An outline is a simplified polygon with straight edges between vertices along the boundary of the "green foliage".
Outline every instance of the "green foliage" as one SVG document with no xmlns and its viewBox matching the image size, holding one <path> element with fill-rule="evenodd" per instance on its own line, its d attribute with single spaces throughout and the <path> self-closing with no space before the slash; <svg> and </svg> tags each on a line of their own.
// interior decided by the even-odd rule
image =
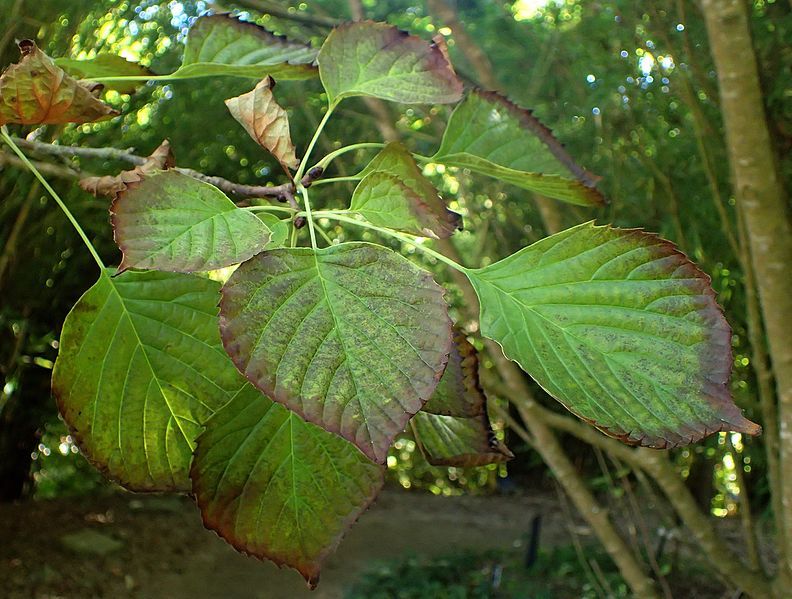
<svg viewBox="0 0 792 599">
<path fill-rule="evenodd" d="M 135 490 L 190 490 L 188 472 L 195 440 L 207 418 L 225 403 L 243 385 L 238 374 L 224 355 L 217 328 L 217 299 L 220 286 L 215 282 L 198 276 L 157 272 L 131 272 L 115 277 L 104 271 L 98 281 L 77 303 L 64 323 L 52 384 L 61 412 L 82 449 L 93 463 L 112 478 Z"/>
<path fill-rule="evenodd" d="M 455 74 L 443 46 L 427 44 L 422 40 L 383 23 L 363 22 L 339 26 L 328 37 L 318 55 L 320 76 L 331 105 L 337 104 L 342 98 L 354 96 L 371 96 L 402 103 L 419 104 L 453 103 L 461 98 L 462 84 Z"/>
<path fill-rule="evenodd" d="M 431 160 L 447 165 L 466 168 L 551 197 L 584 206 L 593 206 L 604 203 L 604 199 L 594 187 L 598 179 L 577 165 L 553 136 L 551 132 L 528 111 L 520 108 L 496 93 L 473 90 L 454 111 L 443 136 L 440 147 Z"/>
<path fill-rule="evenodd" d="M 319 247 L 316 236 L 324 219 L 355 225 L 409 246 L 468 275 L 482 302 L 482 333 L 494 339 L 554 397 L 610 434 L 653 446 L 680 444 L 728 427 L 754 434 L 756 427 L 742 418 L 725 385 L 731 367 L 727 328 L 708 281 L 671 243 L 637 231 L 579 226 L 539 242 L 483 269 L 468 269 L 438 253 L 414 234 L 449 237 L 460 223 L 415 161 L 460 167 L 587 207 L 600 202 L 595 177 L 575 164 L 539 121 L 499 96 L 475 91 L 457 107 L 433 159 L 411 154 L 406 146 L 389 145 L 362 171 L 349 208 L 313 211 L 309 194 L 332 158 L 330 153 L 312 169 L 308 159 L 341 100 L 361 94 L 408 104 L 455 103 L 463 91 L 441 39 L 431 44 L 387 25 L 365 22 L 337 27 L 326 39 L 316 59 L 329 105 L 297 165 L 285 111 L 275 102 L 269 77 L 250 94 L 231 99 L 232 114 L 287 172 L 287 199 L 301 196 L 304 208 L 271 207 L 291 214 L 290 222 L 275 222 L 265 206 L 238 208 L 217 189 L 172 170 L 164 173 L 134 172 L 112 206 L 117 240 L 125 255 L 120 269 L 205 270 L 242 263 L 223 287 L 219 320 L 220 286 L 204 276 L 130 271 L 113 278 L 103 269 L 99 281 L 77 304 L 65 323 L 53 383 L 62 413 L 90 459 L 127 487 L 139 490 L 192 489 L 207 524 L 240 549 L 295 567 L 314 585 L 323 559 L 376 493 L 389 446 L 412 419 L 418 440 L 432 461 L 465 465 L 502 462 L 510 453 L 494 440 L 469 349 L 453 350 L 447 303 L 430 273 L 381 244 L 353 242 Z M 158 80 L 217 75 L 302 78 L 312 74 L 313 49 L 278 38 L 255 25 L 220 16 L 199 18 L 188 36 L 182 66 L 169 76 L 131 76 Z M 90 239 L 53 189 L 52 194 L 101 264 Z M 90 106 L 68 116 L 85 124 L 103 116 Z M 307 223 L 311 247 L 298 247 L 302 223 Z M 129 75 L 102 78 L 129 82 Z"/>
<path fill-rule="evenodd" d="M 730 331 L 706 277 L 670 243 L 641 231 L 596 227 L 588 222 L 545 239 L 493 265 L 467 273 L 481 301 L 481 333 L 501 344 L 506 356 L 518 362 L 550 394 L 583 419 L 630 444 L 662 448 L 688 444 L 719 430 L 731 430 L 757 435 L 760 427 L 745 419 L 733 403 L 727 384 L 731 369 Z"/>
<path fill-rule="evenodd" d="M 118 271 L 131 268 L 186 272 L 214 270 L 242 262 L 261 252 L 270 240 L 270 231 L 264 222 L 253 214 L 239 208 L 214 186 L 175 171 L 166 171 L 152 174 L 117 196 L 110 208 L 116 242 L 124 254 Z"/>
<path fill-rule="evenodd" d="M 320 562 L 338 543 L 348 526 L 358 518 L 375 496 L 382 484 L 382 470 L 341 438 L 305 421 L 294 413 L 265 397 L 250 385 L 246 386 L 207 422 L 205 432 L 199 437 L 191 474 L 194 481 L 193 491 L 207 526 L 216 530 L 239 550 L 258 555 L 265 555 L 277 563 L 293 566 L 314 586 L 318 580 Z"/>
<path fill-rule="evenodd" d="M 365 573 L 345 595 L 346 599 L 422 599 L 426 597 L 440 597 L 458 599 L 488 599 L 495 596 L 501 599 L 551 599 L 557 597 L 574 597 L 582 599 L 593 599 L 603 596 L 602 585 L 607 585 L 610 597 L 625 598 L 631 596 L 615 565 L 602 552 L 594 547 L 585 548 L 587 558 L 601 564 L 600 574 L 602 578 L 597 580 L 580 564 L 580 560 L 573 547 L 557 547 L 541 554 L 530 569 L 525 568 L 522 552 L 492 550 L 480 552 L 467 551 L 426 559 L 410 557 L 383 564 Z"/>
</svg>

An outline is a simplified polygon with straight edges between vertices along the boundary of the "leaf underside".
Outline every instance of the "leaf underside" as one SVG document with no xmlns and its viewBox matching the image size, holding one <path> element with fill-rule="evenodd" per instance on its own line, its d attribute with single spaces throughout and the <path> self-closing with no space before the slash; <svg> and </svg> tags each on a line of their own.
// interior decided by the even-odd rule
<svg viewBox="0 0 792 599">
<path fill-rule="evenodd" d="M 478 172 L 549 197 L 584 206 L 596 206 L 605 204 L 604 198 L 594 187 L 599 179 L 575 163 L 549 129 L 527 110 L 519 107 L 497 93 L 474 90 L 454 110 L 433 161 Z"/>
<path fill-rule="evenodd" d="M 390 443 L 432 394 L 445 367 L 451 342 L 451 326 L 441 288 L 423 271 L 403 257 L 380 246 L 363 243 L 347 243 L 320 249 L 292 248 L 264 252 L 240 266 L 225 284 L 221 304 L 221 332 L 225 348 L 241 372 L 267 395 L 312 422 L 351 441 L 375 462 L 384 463 Z"/>
<path fill-rule="evenodd" d="M 247 385 L 208 421 L 205 432 L 199 437 L 191 472 L 193 491 L 207 527 L 216 531 L 238 550 L 297 569 L 314 588 L 317 583 L 322 562 L 338 544 L 342 536 L 373 500 L 383 483 L 383 468 L 371 462 L 349 442 L 310 423 L 264 396 L 251 385 Z"/>
<path fill-rule="evenodd" d="M 84 123 L 111 118 L 119 113 L 98 99 L 92 93 L 96 89 L 82 85 L 59 67 L 30 40 L 24 40 L 18 43 L 22 56 L 19 63 L 9 66 L 0 77 L 0 125 L 8 123 L 29 125 L 75 123 Z"/>
<path fill-rule="evenodd" d="M 189 272 L 213 270 L 242 262 L 264 249 L 270 238 L 269 228 L 251 212 L 238 208 L 220 190 L 209 184 L 172 170 L 155 173 L 134 184 L 118 195 L 111 205 L 111 216 L 116 242 L 124 254 L 118 272 L 131 268 Z"/>
<path fill-rule="evenodd" d="M 442 48 L 386 24 L 364 21 L 341 25 L 332 31 L 325 41 L 318 55 L 320 76 L 331 106 L 344 97 L 357 96 L 370 96 L 407 104 L 455 103 L 461 98 L 462 86 Z"/>
<path fill-rule="evenodd" d="M 461 331 L 454 330 L 454 342 L 446 369 L 433 395 L 423 408 L 411 421 L 413 431 L 427 461 L 434 465 L 473 467 L 502 462 L 512 458 L 513 454 L 496 437 L 491 427 L 486 408 L 486 397 L 479 383 L 478 360 L 475 350 Z"/>
<path fill-rule="evenodd" d="M 82 79 L 92 79 L 99 78 L 155 76 L 150 70 L 135 62 L 130 61 L 118 55 L 107 53 L 99 53 L 94 58 L 80 60 L 68 58 L 55 58 L 55 63 L 73 76 Z M 106 86 L 116 90 L 120 93 L 133 93 L 141 83 L 140 81 L 119 81 L 109 81 Z"/>
<path fill-rule="evenodd" d="M 95 466 L 129 489 L 141 491 L 186 490 L 190 488 L 188 475 L 194 441 L 206 419 L 229 400 L 244 383 L 223 351 L 217 327 L 218 283 L 197 276 L 157 272 L 139 273 L 130 272 L 111 278 L 109 268 L 75 305 L 64 323 L 52 385 L 61 412 L 81 448 Z"/>
<path fill-rule="evenodd" d="M 430 181 L 425 177 L 405 146 L 398 142 L 391 142 L 360 172 L 361 179 L 353 194 L 350 207 L 374 224 L 408 232 L 417 235 L 444 238 L 451 236 L 461 225 L 460 215 L 448 209 L 444 201 Z"/>
<path fill-rule="evenodd" d="M 270 240 L 267 244 L 264 249 L 269 250 L 279 248 L 285 245 L 289 235 L 290 227 L 290 219 L 280 219 L 271 212 L 258 211 L 254 213 L 270 229 Z"/>
<path fill-rule="evenodd" d="M 261 81 L 251 92 L 226 100 L 225 103 L 232 115 L 245 129 L 252 138 L 275 157 L 288 174 L 288 169 L 296 169 L 299 164 L 291 138 L 287 113 L 276 101 L 271 90 L 275 81 L 269 76 Z"/>
<path fill-rule="evenodd" d="M 305 79 L 316 75 L 315 63 L 317 51 L 309 45 L 291 41 L 275 34 L 253 23 L 243 21 L 225 14 L 198 17 L 188 33 L 182 64 L 170 77 L 174 79 L 225 75 L 262 79 L 269 75 L 278 80 Z"/>
<path fill-rule="evenodd" d="M 731 364 L 730 329 L 717 303 L 708 277 L 694 266 L 673 244 L 643 231 L 600 227 L 586 223 L 542 240 L 491 266 L 467 272 L 481 300 L 481 333 L 500 343 L 506 356 L 515 361 L 549 393 L 571 411 L 608 434 L 631 444 L 660 448 L 689 444 L 719 430 L 758 434 L 760 427 L 744 418 L 731 397 L 728 386 Z"/>
</svg>

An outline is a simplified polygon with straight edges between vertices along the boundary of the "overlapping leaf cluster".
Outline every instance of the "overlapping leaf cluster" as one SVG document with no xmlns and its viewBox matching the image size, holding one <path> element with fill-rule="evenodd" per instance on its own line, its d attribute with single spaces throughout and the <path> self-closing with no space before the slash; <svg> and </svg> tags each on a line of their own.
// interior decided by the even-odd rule
<svg viewBox="0 0 792 599">
<path fill-rule="evenodd" d="M 64 326 L 52 384 L 62 413 L 90 460 L 111 477 L 132 490 L 192 491 L 208 525 L 239 549 L 297 569 L 314 585 L 322 562 L 379 491 L 388 447 L 408 427 L 431 463 L 470 466 L 504 461 L 512 455 L 491 430 L 474 349 L 450 321 L 443 291 L 424 268 L 382 245 L 357 242 L 317 247 L 306 189 L 312 183 L 289 132 L 288 113 L 275 101 L 274 80 L 320 76 L 328 98 L 328 116 L 344 98 L 363 95 L 404 103 L 458 103 L 432 161 L 493 177 L 565 202 L 594 207 L 604 201 L 594 186 L 598 179 L 574 163 L 551 133 L 528 112 L 495 93 L 472 89 L 465 97 L 441 39 L 429 43 L 380 23 L 345 24 L 331 33 L 320 50 L 278 37 L 253 24 L 220 15 L 199 18 L 189 33 L 181 68 L 160 77 L 107 55 L 87 61 L 52 61 L 27 41 L 22 43 L 23 60 L 0 77 L 1 122 L 25 124 L 84 122 L 113 116 L 88 83 L 70 78 L 57 64 L 78 75 L 125 88 L 137 80 L 229 75 L 261 79 L 251 92 L 225 102 L 233 116 L 282 166 L 294 191 L 304 193 L 312 246 L 298 247 L 286 242 L 294 222 L 240 208 L 215 187 L 175 170 L 166 145 L 135 171 L 84 183 L 88 189 L 114 195 L 110 213 L 122 260 L 115 274 L 105 270 L 72 310 Z M 548 238 L 481 270 L 454 265 L 468 277 L 481 301 L 481 331 L 571 411 L 624 442 L 662 448 L 691 442 L 717 430 L 758 431 L 733 404 L 727 386 L 731 363 L 729 331 L 706 276 L 668 242 L 637 230 L 620 230 L 586 223 Z M 461 227 L 461 217 L 450 210 L 407 147 L 388 144 L 360 171 L 345 219 L 416 244 L 412 236 L 447 238 Z M 204 273 L 228 267 L 236 268 L 222 287 Z"/>
</svg>

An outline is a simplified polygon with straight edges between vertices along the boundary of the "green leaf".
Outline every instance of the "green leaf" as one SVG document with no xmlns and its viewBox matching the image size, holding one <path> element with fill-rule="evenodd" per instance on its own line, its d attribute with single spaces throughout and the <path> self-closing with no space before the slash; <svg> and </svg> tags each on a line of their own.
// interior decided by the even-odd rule
<svg viewBox="0 0 792 599">
<path fill-rule="evenodd" d="M 173 79 L 218 76 L 232 76 L 262 79 L 269 75 L 279 80 L 312 78 L 316 73 L 315 61 L 317 53 L 311 46 L 289 40 L 284 37 L 276 35 L 253 23 L 243 21 L 225 14 L 198 17 L 189 31 L 181 67 L 168 78 Z"/>
<path fill-rule="evenodd" d="M 66 318 L 61 336 L 59 354 L 54 368 L 52 388 L 62 414 L 82 450 L 97 467 L 129 489 L 144 491 L 189 490 L 188 475 L 194 441 L 206 419 L 229 400 L 244 383 L 223 351 L 217 325 L 218 283 L 197 276 L 156 272 L 140 273 L 129 272 L 112 279 L 108 269 L 80 299 Z"/>
<path fill-rule="evenodd" d="M 546 238 L 493 265 L 467 272 L 481 300 L 481 332 L 501 345 L 506 356 L 518 362 L 551 396 L 604 432 L 631 444 L 662 448 L 689 444 L 717 431 L 735 431 L 756 435 L 761 428 L 744 418 L 731 397 L 728 385 L 731 363 L 730 329 L 717 303 L 708 277 L 667 241 L 641 231 L 597 226 L 587 223 Z"/>
<path fill-rule="evenodd" d="M 314 588 L 318 581 L 321 564 L 329 553 L 333 551 L 346 531 L 374 499 L 383 482 L 383 468 L 366 459 L 352 444 L 305 421 L 282 406 L 272 401 L 247 384 L 231 401 L 208 421 L 205 432 L 199 437 L 192 469 L 193 491 L 207 527 L 216 531 L 237 549 L 297 569 Z"/>
<path fill-rule="evenodd" d="M 527 110 L 521 108 L 496 93 L 473 90 L 454 111 L 447 126 L 439 150 L 431 160 L 450 166 L 470 169 L 546 196 L 582 206 L 604 205 L 604 198 L 594 187 L 599 179 L 576 164 L 550 130 L 546 127 Z"/>
<path fill-rule="evenodd" d="M 436 465 L 471 467 L 503 462 L 514 456 L 496 437 L 491 427 L 486 408 L 486 398 L 479 382 L 478 359 L 474 348 L 460 331 L 455 330 L 454 343 L 446 369 L 433 395 L 423 408 L 411 421 L 416 440 L 429 463 Z"/>
<path fill-rule="evenodd" d="M 135 62 L 130 61 L 118 55 L 107 53 L 101 53 L 89 59 L 80 60 L 68 58 L 55 58 L 55 63 L 71 75 L 83 79 L 88 79 L 122 77 L 138 77 L 155 76 L 150 70 Z M 112 80 L 107 82 L 106 86 L 116 90 L 120 93 L 134 93 L 141 81 Z"/>
<path fill-rule="evenodd" d="M 287 112 L 275 101 L 272 90 L 275 84 L 274 80 L 268 76 L 263 79 L 252 91 L 234 98 L 227 99 L 225 103 L 232 115 L 245 129 L 252 138 L 275 157 L 287 173 L 292 169 L 296 169 L 300 162 L 296 157 L 294 144 L 291 139 Z"/>
<path fill-rule="evenodd" d="M 366 21 L 341 25 L 332 31 L 325 41 L 318 55 L 319 72 L 331 106 L 344 98 L 354 96 L 370 96 L 392 101 L 410 104 L 454 103 L 461 98 L 462 86 L 441 46 L 423 40 L 384 23 Z"/>
<path fill-rule="evenodd" d="M 279 219 L 274 213 L 262 211 L 258 211 L 254 214 L 269 228 L 271 235 L 270 240 L 264 248 L 266 250 L 276 249 L 284 246 L 289 236 L 290 228 L 290 219 Z"/>
<path fill-rule="evenodd" d="M 383 463 L 391 443 L 433 392 L 446 364 L 451 341 L 451 326 L 441 288 L 432 280 L 431 275 L 396 253 L 379 246 L 363 243 L 347 243 L 319 249 L 292 248 L 267 251 L 242 264 L 223 287 L 221 306 L 221 330 L 224 346 L 239 370 L 265 394 L 316 424 L 353 442 L 371 459 Z"/>
<path fill-rule="evenodd" d="M 350 208 L 362 215 L 373 224 L 424 236 L 447 238 L 461 227 L 461 217 L 456 212 L 450 211 L 434 186 L 422 173 L 409 151 L 401 143 L 391 142 L 361 172 L 362 179 L 353 193 Z"/>
<path fill-rule="evenodd" d="M 118 272 L 131 268 L 189 272 L 213 270 L 242 262 L 263 250 L 270 239 L 270 232 L 266 225 L 251 212 L 238 208 L 219 190 L 211 185 L 175 171 L 163 171 L 147 176 L 118 195 L 111 205 L 111 218 L 117 244 L 124 254 Z"/>
<path fill-rule="evenodd" d="M 68 75 L 31 40 L 22 40 L 18 44 L 22 57 L 19 63 L 9 66 L 0 77 L 0 125 L 8 123 L 30 125 L 76 123 L 84 123 L 107 119 L 119 113 L 96 98 L 94 94 L 96 87 L 89 85 L 83 85 Z"/>
</svg>

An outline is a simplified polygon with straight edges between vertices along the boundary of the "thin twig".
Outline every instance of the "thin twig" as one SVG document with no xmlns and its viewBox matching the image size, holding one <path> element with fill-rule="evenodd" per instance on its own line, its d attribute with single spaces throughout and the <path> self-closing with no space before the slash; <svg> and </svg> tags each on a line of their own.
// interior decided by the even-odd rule
<svg viewBox="0 0 792 599">
<path fill-rule="evenodd" d="M 52 144 L 13 137 L 13 141 L 21 148 L 26 149 L 34 153 L 60 157 L 79 157 L 103 160 L 118 160 L 137 166 L 143 165 L 147 159 L 134 153 L 129 149 L 120 149 L 111 147 L 93 148 Z M 258 198 L 270 198 L 289 203 L 297 209 L 294 199 L 294 186 L 291 182 L 275 186 L 260 186 L 239 184 L 220 177 L 205 174 L 188 168 L 173 167 L 178 172 L 214 185 L 227 194 L 239 199 Z M 34 162 L 35 166 L 44 174 L 60 178 L 72 179 L 86 177 L 87 173 L 49 163 Z M 24 166 L 19 159 L 8 154 L 0 152 L 0 165 L 5 164 L 20 167 Z"/>
</svg>

